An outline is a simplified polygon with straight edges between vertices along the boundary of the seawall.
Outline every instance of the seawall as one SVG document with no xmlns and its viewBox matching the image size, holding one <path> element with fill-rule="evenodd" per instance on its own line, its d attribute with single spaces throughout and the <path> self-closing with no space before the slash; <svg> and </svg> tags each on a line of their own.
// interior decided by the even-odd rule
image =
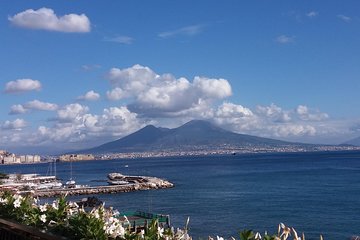
<svg viewBox="0 0 360 240">
<path fill-rule="evenodd" d="M 64 195 L 83 195 L 106 194 L 123 192 L 127 192 L 143 190 L 159 189 L 170 188 L 174 187 L 174 184 L 168 181 L 159 178 L 151 177 L 143 177 L 147 179 L 146 182 L 123 184 L 125 185 L 112 185 L 88 187 L 66 188 L 55 189 L 39 190 L 31 193 L 35 197 L 52 197 Z"/>
</svg>

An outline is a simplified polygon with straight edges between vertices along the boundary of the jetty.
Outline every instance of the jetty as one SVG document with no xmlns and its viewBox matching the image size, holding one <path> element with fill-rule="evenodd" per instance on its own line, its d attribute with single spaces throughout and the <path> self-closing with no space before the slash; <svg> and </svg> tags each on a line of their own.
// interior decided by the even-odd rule
<svg viewBox="0 0 360 240">
<path fill-rule="evenodd" d="M 144 190 L 161 189 L 170 188 L 174 187 L 174 184 L 166 180 L 155 177 L 135 176 L 130 176 L 135 180 L 126 184 L 115 185 L 93 186 L 82 186 L 74 188 L 63 188 L 43 189 L 32 191 L 31 194 L 35 197 L 52 197 L 64 195 L 86 195 L 103 194 L 107 194 L 125 192 L 137 191 Z M 24 191 L 21 193 L 26 193 L 29 191 Z"/>
</svg>

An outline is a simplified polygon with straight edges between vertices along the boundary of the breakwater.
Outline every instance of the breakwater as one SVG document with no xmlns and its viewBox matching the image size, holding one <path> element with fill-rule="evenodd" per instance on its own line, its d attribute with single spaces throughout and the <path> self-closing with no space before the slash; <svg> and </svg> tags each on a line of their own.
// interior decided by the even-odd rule
<svg viewBox="0 0 360 240">
<path fill-rule="evenodd" d="M 67 188 L 52 189 L 40 190 L 33 191 L 32 194 L 35 197 L 52 197 L 64 195 L 84 195 L 103 194 L 107 194 L 123 192 L 127 192 L 144 190 L 159 189 L 170 188 L 174 187 L 174 184 L 168 181 L 159 178 L 153 177 L 140 177 L 147 181 L 117 185 L 115 185 L 90 187 L 86 186 L 85 187 Z"/>
</svg>

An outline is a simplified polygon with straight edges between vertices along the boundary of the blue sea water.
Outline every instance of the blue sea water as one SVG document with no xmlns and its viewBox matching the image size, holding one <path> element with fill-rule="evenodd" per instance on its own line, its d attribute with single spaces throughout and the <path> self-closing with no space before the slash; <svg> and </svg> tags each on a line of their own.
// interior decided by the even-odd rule
<svg viewBox="0 0 360 240">
<path fill-rule="evenodd" d="M 73 177 L 78 183 L 96 185 L 105 184 L 93 180 L 105 180 L 108 173 L 113 172 L 120 172 L 125 174 L 157 176 L 169 180 L 175 184 L 175 188 L 169 189 L 102 195 L 97 196 L 107 204 L 121 211 L 140 210 L 166 214 L 170 214 L 173 226 L 181 227 L 185 224 L 187 217 L 190 217 L 190 233 L 195 239 L 218 235 L 226 237 L 234 236 L 238 238 L 238 231 L 244 229 L 252 229 L 263 232 L 266 230 L 271 233 L 277 232 L 277 225 L 281 222 L 294 227 L 299 232 L 305 232 L 307 239 L 318 239 L 321 233 L 326 240 L 348 239 L 353 235 L 360 235 L 360 152 L 318 152 L 314 153 L 249 154 L 230 156 L 152 158 L 77 162 L 72 163 Z M 1 166 L 0 172 L 15 173 L 35 173 L 46 174 L 49 170 L 49 164 L 36 164 L 31 165 Z M 70 177 L 70 163 L 57 163 L 57 175 L 65 181 Z"/>
</svg>

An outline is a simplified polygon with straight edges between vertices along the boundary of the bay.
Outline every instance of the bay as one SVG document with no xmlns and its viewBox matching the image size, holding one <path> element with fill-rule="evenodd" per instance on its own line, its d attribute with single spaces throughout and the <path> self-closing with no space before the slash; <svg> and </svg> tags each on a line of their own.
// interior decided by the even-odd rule
<svg viewBox="0 0 360 240">
<path fill-rule="evenodd" d="M 190 217 L 190 234 L 197 239 L 209 236 L 238 237 L 238 231 L 244 229 L 252 229 L 262 232 L 266 230 L 271 233 L 277 232 L 277 225 L 281 222 L 294 227 L 298 232 L 305 232 L 307 239 L 318 239 L 321 233 L 325 239 L 348 239 L 353 235 L 360 235 L 360 152 L 317 152 L 313 153 L 284 153 L 250 154 L 223 156 L 182 157 L 100 160 L 72 163 L 72 174 L 77 183 L 82 184 L 101 185 L 109 172 L 118 172 L 131 175 L 146 175 L 164 178 L 174 183 L 176 187 L 169 189 L 98 195 L 108 206 L 112 206 L 120 211 L 140 210 L 166 214 L 170 214 L 172 224 L 176 227 L 181 227 L 185 224 L 187 217 Z M 0 166 L 0 172 L 11 173 L 29 173 L 50 174 L 49 164 L 41 164 Z M 66 182 L 70 177 L 70 163 L 57 163 L 57 176 Z M 77 196 L 72 199 L 80 199 L 84 196 Z"/>
</svg>

